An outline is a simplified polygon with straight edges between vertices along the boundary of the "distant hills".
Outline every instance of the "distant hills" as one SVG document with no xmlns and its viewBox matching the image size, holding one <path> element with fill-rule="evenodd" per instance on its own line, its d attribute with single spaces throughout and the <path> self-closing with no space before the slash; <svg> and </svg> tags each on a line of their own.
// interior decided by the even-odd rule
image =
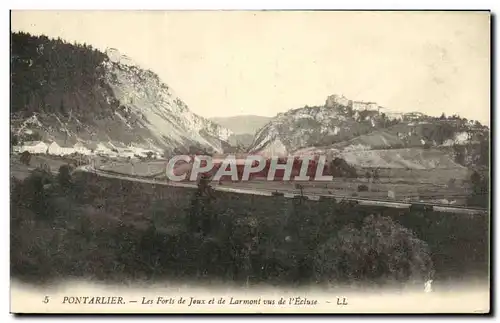
<svg viewBox="0 0 500 323">
<path fill-rule="evenodd" d="M 272 119 L 271 117 L 267 117 L 254 115 L 238 115 L 240 116 L 224 117 L 220 117 L 208 118 L 212 121 L 230 130 L 233 134 L 228 138 L 228 142 L 232 145 L 242 145 L 248 147 L 252 143 L 255 133 Z"/>
</svg>

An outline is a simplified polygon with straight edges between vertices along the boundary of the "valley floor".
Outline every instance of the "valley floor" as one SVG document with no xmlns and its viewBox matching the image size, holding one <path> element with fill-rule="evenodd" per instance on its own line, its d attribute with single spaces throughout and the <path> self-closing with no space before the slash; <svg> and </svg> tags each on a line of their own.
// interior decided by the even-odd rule
<svg viewBox="0 0 500 323">
<path fill-rule="evenodd" d="M 459 205 L 466 205 L 466 200 L 470 193 L 470 188 L 467 179 L 468 173 L 462 169 L 444 169 L 412 170 L 394 168 L 396 169 L 379 169 L 380 178 L 374 182 L 364 178 L 335 178 L 331 181 L 321 182 L 268 181 L 264 178 L 258 178 L 245 182 L 235 182 L 227 181 L 211 183 L 214 186 L 220 186 L 244 189 L 268 191 L 277 191 L 297 194 L 301 191 L 296 187 L 297 182 L 302 185 L 303 195 L 332 195 L 350 197 L 370 198 L 383 200 L 410 201 L 420 201 L 436 203 Z M 92 166 L 104 171 L 109 171 L 130 176 L 145 177 L 153 177 L 161 180 L 165 178 L 166 161 L 159 160 L 126 162 L 118 160 L 101 161 L 98 156 Z M 74 159 L 62 157 L 43 155 L 33 155 L 29 166 L 22 164 L 19 159 L 19 155 L 12 155 L 10 164 L 11 168 L 11 176 L 21 179 L 27 177 L 32 170 L 38 167 L 48 166 L 52 172 L 57 172 L 60 166 L 70 163 L 75 163 Z M 357 191 L 360 185 L 366 185 L 369 191 Z M 358 169 L 358 174 L 364 174 L 368 169 Z M 449 184 L 450 179 L 455 179 L 454 185 Z M 395 198 L 389 197 L 389 192 L 393 192 Z"/>
<path fill-rule="evenodd" d="M 318 182 L 268 181 L 263 178 L 258 178 L 245 182 L 234 182 L 226 181 L 212 184 L 237 188 L 270 191 L 277 191 L 300 194 L 300 190 L 295 187 L 296 183 L 300 183 L 303 187 L 303 193 L 307 195 L 325 195 L 329 194 L 350 197 L 355 196 L 363 198 L 384 199 L 389 199 L 389 191 L 394 192 L 394 199 L 398 201 L 420 201 L 458 205 L 465 205 L 466 199 L 471 193 L 467 179 L 468 172 L 462 168 L 454 169 L 434 169 L 418 170 L 396 168 L 392 169 L 379 169 L 380 179 L 370 183 L 367 178 L 336 178 L 328 182 Z M 159 179 L 165 179 L 166 161 L 160 161 L 156 160 L 130 163 L 114 162 L 102 165 L 99 169 L 127 175 L 142 177 L 155 177 Z M 368 186 L 368 191 L 357 192 L 360 185 Z M 358 169 L 358 174 L 364 174 L 369 168 Z M 454 178 L 454 183 L 450 185 L 449 180 Z"/>
</svg>

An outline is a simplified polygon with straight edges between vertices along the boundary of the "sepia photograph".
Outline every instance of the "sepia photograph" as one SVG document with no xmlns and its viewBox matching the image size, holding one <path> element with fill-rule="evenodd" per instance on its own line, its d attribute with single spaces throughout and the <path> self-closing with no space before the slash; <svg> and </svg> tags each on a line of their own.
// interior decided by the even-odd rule
<svg viewBox="0 0 500 323">
<path fill-rule="evenodd" d="M 491 250 L 490 199 L 491 123 L 491 11 L 262 11 L 164 11 L 11 10 L 10 20 L 10 313 L 270 313 L 429 314 L 490 314 Z"/>
</svg>

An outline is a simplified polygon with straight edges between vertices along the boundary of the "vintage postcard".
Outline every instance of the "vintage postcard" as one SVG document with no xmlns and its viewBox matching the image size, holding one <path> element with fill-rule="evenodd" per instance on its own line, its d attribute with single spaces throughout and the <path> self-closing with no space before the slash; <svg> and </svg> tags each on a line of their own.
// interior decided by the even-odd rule
<svg viewBox="0 0 500 323">
<path fill-rule="evenodd" d="M 11 313 L 490 313 L 490 11 L 11 11 L 10 103 L 10 234 Z"/>
</svg>

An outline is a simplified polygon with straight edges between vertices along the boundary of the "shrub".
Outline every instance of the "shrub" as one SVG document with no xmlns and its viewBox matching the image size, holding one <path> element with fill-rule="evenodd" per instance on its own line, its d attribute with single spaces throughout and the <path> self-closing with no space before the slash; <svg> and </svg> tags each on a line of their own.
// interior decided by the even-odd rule
<svg viewBox="0 0 500 323">
<path fill-rule="evenodd" d="M 31 153 L 27 151 L 25 151 L 21 153 L 20 159 L 21 163 L 22 163 L 28 166 L 30 165 L 31 157 Z"/>
<path fill-rule="evenodd" d="M 45 217 L 47 193 L 44 188 L 45 185 L 52 183 L 52 175 L 43 169 L 37 168 L 25 179 L 22 182 L 18 181 L 11 187 L 12 191 L 12 197 L 11 202 L 13 207 L 23 207 L 31 209 L 36 216 Z"/>
<path fill-rule="evenodd" d="M 353 166 L 348 164 L 344 159 L 336 157 L 337 158 L 334 158 L 330 164 L 330 172 L 332 176 L 337 177 L 341 177 L 356 178 L 357 176 L 356 170 Z"/>
<path fill-rule="evenodd" d="M 30 134 L 25 134 L 23 138 L 24 141 L 38 141 L 42 140 L 42 136 L 37 132 L 34 132 Z"/>
<path fill-rule="evenodd" d="M 363 192 L 368 191 L 368 186 L 363 184 L 359 184 L 361 185 L 358 185 L 358 192 Z"/>
</svg>

